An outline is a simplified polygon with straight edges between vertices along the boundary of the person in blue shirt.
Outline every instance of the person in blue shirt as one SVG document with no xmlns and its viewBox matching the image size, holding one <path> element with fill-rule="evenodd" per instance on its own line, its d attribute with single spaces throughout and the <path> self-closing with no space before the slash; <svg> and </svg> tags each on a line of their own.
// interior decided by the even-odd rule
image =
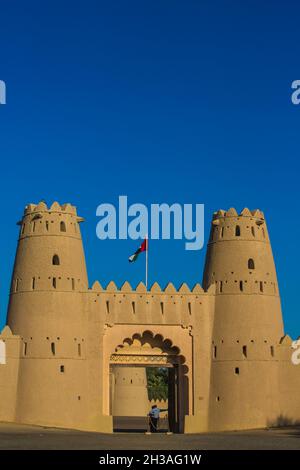
<svg viewBox="0 0 300 470">
<path fill-rule="evenodd" d="M 161 409 L 156 406 L 158 405 L 153 405 L 148 415 L 149 417 L 150 427 L 150 431 L 151 433 L 155 433 L 158 432 L 158 425 L 160 412 L 168 411 L 168 409 Z"/>
</svg>

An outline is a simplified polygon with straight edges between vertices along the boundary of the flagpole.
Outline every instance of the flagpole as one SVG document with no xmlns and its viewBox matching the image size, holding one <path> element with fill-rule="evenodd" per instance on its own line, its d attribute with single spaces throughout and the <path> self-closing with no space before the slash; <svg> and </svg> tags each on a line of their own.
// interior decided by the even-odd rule
<svg viewBox="0 0 300 470">
<path fill-rule="evenodd" d="M 146 267 L 145 277 L 145 282 L 147 291 L 148 289 L 148 235 L 146 235 L 146 264 L 145 269 Z"/>
</svg>

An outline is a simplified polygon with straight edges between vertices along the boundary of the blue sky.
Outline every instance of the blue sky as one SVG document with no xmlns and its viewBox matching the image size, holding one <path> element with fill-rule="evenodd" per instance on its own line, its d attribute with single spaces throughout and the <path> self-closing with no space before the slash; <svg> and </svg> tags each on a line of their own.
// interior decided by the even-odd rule
<svg viewBox="0 0 300 470">
<path fill-rule="evenodd" d="M 82 225 L 90 283 L 97 279 L 104 285 L 112 278 L 119 286 L 127 278 L 134 286 L 144 277 L 144 262 L 129 265 L 128 257 L 137 247 L 135 241 L 101 242 L 95 236 L 97 205 L 103 202 L 117 203 L 118 194 L 128 195 L 129 203 L 205 203 L 207 241 L 211 213 L 219 208 L 260 208 L 265 212 L 276 262 L 283 305 L 286 331 L 296 338 L 300 333 L 298 314 L 299 252 L 297 248 L 300 224 L 298 213 L 299 187 L 299 137 L 300 107 L 291 103 L 291 82 L 299 78 L 299 28 L 300 6 L 296 1 L 279 2 L 243 1 L 111 1 L 28 1 L 1 2 L 0 55 L 0 79 L 7 83 L 7 104 L 0 107 L 0 192 L 2 204 L 1 227 L 0 324 L 4 324 L 9 285 L 17 239 L 17 223 L 26 203 L 45 199 L 49 204 L 55 200 L 74 203 L 87 221 Z M 170 280 L 178 287 L 184 280 L 191 286 L 202 279 L 205 250 L 194 252 L 184 250 L 184 241 L 152 241 L 150 257 L 150 281 L 157 280 L 163 286 Z"/>
</svg>

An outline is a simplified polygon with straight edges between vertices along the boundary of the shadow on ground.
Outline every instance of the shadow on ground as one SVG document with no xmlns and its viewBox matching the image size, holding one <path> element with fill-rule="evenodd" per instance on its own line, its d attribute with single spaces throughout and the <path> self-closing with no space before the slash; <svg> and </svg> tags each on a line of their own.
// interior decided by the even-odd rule
<svg viewBox="0 0 300 470">
<path fill-rule="evenodd" d="M 168 435 L 163 433 L 148 435 L 141 432 L 137 433 L 126 433 L 102 434 L 60 429 L 46 428 L 41 427 L 0 423 L 0 450 L 8 449 L 19 450 L 23 449 L 76 450 L 143 450 L 217 450 L 291 450 L 300 449 L 300 427 L 260 430 L 189 435 L 179 434 Z"/>
</svg>

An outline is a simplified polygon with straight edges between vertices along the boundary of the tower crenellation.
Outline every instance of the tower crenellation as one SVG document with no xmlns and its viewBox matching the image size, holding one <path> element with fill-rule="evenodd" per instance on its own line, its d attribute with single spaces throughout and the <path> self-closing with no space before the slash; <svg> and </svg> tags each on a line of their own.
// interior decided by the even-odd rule
<svg viewBox="0 0 300 470">
<path fill-rule="evenodd" d="M 211 225 L 211 231 L 209 240 L 203 279 L 203 285 L 206 290 L 212 284 L 216 284 L 216 290 L 218 294 L 234 293 L 278 295 L 278 287 L 274 261 L 264 214 L 258 210 L 251 211 L 246 208 L 239 214 L 232 208 L 227 211 L 221 210 L 214 213 Z"/>
<path fill-rule="evenodd" d="M 20 225 L 20 239 L 30 236 L 64 235 L 81 239 L 79 224 L 85 220 L 78 216 L 76 207 L 69 204 L 65 204 L 61 205 L 55 202 L 48 208 L 45 202 L 41 202 L 38 204 L 30 204 L 25 207 L 24 214 L 22 220 L 17 223 Z"/>
<path fill-rule="evenodd" d="M 220 210 L 214 213 L 212 223 L 211 225 L 210 242 L 221 240 L 226 240 L 237 239 L 238 236 L 240 240 L 259 241 L 268 242 L 269 240 L 263 212 L 258 209 L 251 211 L 247 208 L 245 208 L 238 214 L 234 208 L 230 208 L 228 211 Z"/>
</svg>

